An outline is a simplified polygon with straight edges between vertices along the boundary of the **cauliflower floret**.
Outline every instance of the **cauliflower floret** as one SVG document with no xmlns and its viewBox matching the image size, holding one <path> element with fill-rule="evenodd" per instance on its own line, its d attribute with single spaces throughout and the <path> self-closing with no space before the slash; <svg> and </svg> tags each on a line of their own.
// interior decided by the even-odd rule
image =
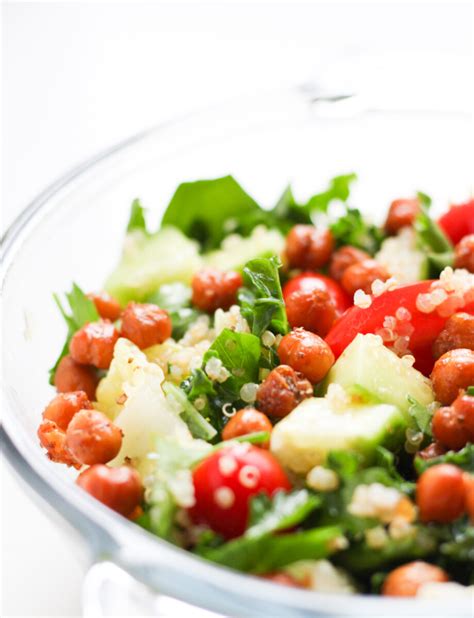
<svg viewBox="0 0 474 618">
<path fill-rule="evenodd" d="M 145 356 L 134 344 L 124 339 L 119 339 L 116 344 L 113 359 L 109 373 L 102 381 L 98 390 L 98 407 L 114 419 L 115 424 L 122 429 L 124 435 L 120 452 L 110 465 L 119 465 L 127 458 L 138 460 L 145 457 L 148 453 L 154 450 L 156 437 L 169 437 L 183 444 L 193 440 L 188 427 L 180 417 L 179 412 L 169 404 L 162 389 L 164 378 L 163 372 L 158 365 L 148 362 Z"/>
<path fill-rule="evenodd" d="M 415 282 L 427 277 L 427 263 L 426 256 L 416 247 L 416 236 L 414 230 L 408 227 L 402 229 L 397 236 L 387 238 L 382 244 L 380 251 L 375 255 L 375 259 L 380 263 L 385 266 L 392 276 L 401 284 L 406 284 Z"/>
</svg>

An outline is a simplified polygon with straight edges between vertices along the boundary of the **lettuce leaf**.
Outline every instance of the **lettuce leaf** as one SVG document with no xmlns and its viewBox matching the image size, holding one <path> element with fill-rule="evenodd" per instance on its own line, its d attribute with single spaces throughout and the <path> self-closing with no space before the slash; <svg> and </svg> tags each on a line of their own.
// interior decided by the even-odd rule
<svg viewBox="0 0 474 618">
<path fill-rule="evenodd" d="M 278 269 L 281 265 L 281 260 L 276 256 L 269 258 L 259 258 L 252 260 L 245 265 L 243 274 L 244 285 L 239 292 L 239 301 L 242 314 L 249 324 L 253 334 L 259 337 L 267 329 L 282 335 L 286 334 L 289 330 L 285 306 L 283 299 Z"/>
<path fill-rule="evenodd" d="M 49 380 L 50 384 L 54 384 L 55 373 L 61 359 L 69 353 L 69 345 L 74 333 L 87 323 L 97 321 L 99 317 L 97 310 L 93 301 L 89 299 L 79 286 L 73 282 L 71 291 L 65 294 L 66 299 L 69 306 L 70 314 L 65 310 L 58 295 L 53 294 L 53 298 L 59 309 L 68 327 L 65 343 L 54 365 L 49 372 Z"/>
</svg>

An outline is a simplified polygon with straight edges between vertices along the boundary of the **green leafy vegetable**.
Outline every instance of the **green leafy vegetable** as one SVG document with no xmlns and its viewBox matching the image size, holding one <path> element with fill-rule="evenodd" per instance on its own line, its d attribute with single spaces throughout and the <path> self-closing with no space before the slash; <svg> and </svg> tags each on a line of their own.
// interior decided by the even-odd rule
<svg viewBox="0 0 474 618">
<path fill-rule="evenodd" d="M 208 440 L 214 438 L 217 433 L 216 429 L 200 414 L 188 399 L 185 393 L 178 386 L 166 381 L 163 385 L 163 390 L 168 400 L 175 406 L 181 410 L 180 416 L 189 428 L 193 437 Z"/>
<path fill-rule="evenodd" d="M 70 314 L 64 309 L 58 296 L 54 293 L 53 297 L 67 325 L 68 329 L 65 343 L 56 362 L 49 372 L 50 378 L 50 384 L 54 384 L 54 378 L 56 370 L 62 358 L 68 354 L 70 341 L 75 332 L 87 323 L 97 321 L 99 317 L 97 310 L 93 301 L 88 298 L 77 284 L 73 282 L 71 291 L 65 294 L 70 310 Z"/>
<path fill-rule="evenodd" d="M 350 186 L 357 178 L 356 174 L 352 173 L 349 174 L 337 176 L 331 179 L 327 190 L 319 194 L 312 196 L 308 201 L 305 207 L 310 213 L 314 211 L 327 212 L 329 204 L 334 200 L 339 200 L 345 202 L 348 198 L 350 194 Z"/>
<path fill-rule="evenodd" d="M 269 258 L 258 258 L 250 261 L 244 268 L 244 287 L 239 290 L 239 299 L 242 314 L 250 325 L 253 334 L 259 337 L 267 329 L 280 334 L 286 334 L 289 329 L 282 293 L 278 269 L 282 264 L 277 256 Z"/>
<path fill-rule="evenodd" d="M 420 475 L 431 466 L 443 463 L 449 463 L 457 466 L 469 472 L 474 473 L 474 444 L 467 444 L 465 447 L 458 451 L 449 451 L 443 455 L 429 459 L 424 459 L 419 456 L 415 457 L 414 463 L 416 471 Z"/>
<path fill-rule="evenodd" d="M 358 209 L 347 208 L 346 213 L 331 225 L 330 228 L 338 246 L 351 245 L 364 250 L 372 255 L 379 249 L 384 238 L 384 233 L 380 228 L 365 220 Z"/>
<path fill-rule="evenodd" d="M 474 386 L 469 386 L 466 391 L 466 393 L 470 396 L 474 396 Z"/>
<path fill-rule="evenodd" d="M 272 572 L 299 560 L 311 559 L 316 560 L 324 558 L 332 554 L 335 550 L 334 540 L 342 535 L 341 529 L 336 526 L 328 526 L 310 530 L 276 536 L 269 534 L 258 537 L 241 537 L 226 543 L 217 548 L 200 547 L 198 553 L 209 560 L 242 571 L 256 573 L 265 573 Z"/>
<path fill-rule="evenodd" d="M 132 203 L 128 224 L 126 229 L 127 233 L 137 230 L 147 233 L 147 229 L 146 222 L 144 214 L 145 210 L 138 199 L 135 199 Z"/>
<path fill-rule="evenodd" d="M 426 436 L 430 437 L 432 436 L 431 423 L 433 415 L 432 409 L 428 406 L 424 406 L 410 395 L 406 395 L 410 405 L 407 411 L 413 420 L 416 428 Z"/>
<path fill-rule="evenodd" d="M 425 193 L 421 191 L 417 191 L 417 197 L 420 203 L 425 209 L 429 209 L 431 207 L 432 201 L 431 197 Z"/>
<path fill-rule="evenodd" d="M 417 243 L 419 247 L 426 255 L 428 259 L 430 267 L 430 276 L 435 277 L 447 266 L 452 266 L 454 258 L 453 248 L 451 243 L 440 227 L 429 215 L 426 206 L 422 206 L 414 225 L 417 237 Z"/>
<path fill-rule="evenodd" d="M 278 492 L 270 498 L 267 494 L 259 494 L 252 499 L 250 509 L 250 525 L 244 535 L 247 538 L 253 538 L 262 536 L 268 533 L 291 528 L 300 523 L 313 511 L 318 507 L 321 501 L 318 497 L 305 489 L 301 489 L 290 493 Z"/>
<path fill-rule="evenodd" d="M 223 238 L 230 232 L 248 235 L 257 224 L 264 221 L 265 214 L 258 205 L 242 188 L 232 176 L 226 176 L 221 178 L 182 183 L 177 189 L 170 202 L 163 217 L 162 224 L 175 226 L 188 236 L 199 241 L 204 249 L 208 250 L 218 247 Z"/>
</svg>

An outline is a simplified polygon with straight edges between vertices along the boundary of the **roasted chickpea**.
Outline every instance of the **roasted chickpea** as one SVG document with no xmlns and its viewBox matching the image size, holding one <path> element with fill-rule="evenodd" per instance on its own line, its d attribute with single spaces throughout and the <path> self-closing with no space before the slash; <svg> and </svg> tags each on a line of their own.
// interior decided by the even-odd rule
<svg viewBox="0 0 474 618">
<path fill-rule="evenodd" d="M 54 421 L 48 420 L 43 420 L 39 427 L 37 434 L 41 445 L 46 449 L 48 458 L 53 462 L 62 463 L 79 469 L 82 465 L 76 460 L 69 450 L 66 444 L 66 438 L 65 433 Z"/>
<path fill-rule="evenodd" d="M 434 565 L 420 561 L 415 561 L 399 567 L 391 571 L 385 580 L 382 590 L 382 594 L 388 596 L 398 596 L 409 597 L 416 596 L 419 588 L 424 584 L 433 583 L 441 583 L 449 581 L 447 573 L 442 569 Z"/>
<path fill-rule="evenodd" d="M 77 479 L 77 484 L 95 498 L 110 508 L 128 518 L 141 503 L 143 493 L 143 489 L 139 475 L 134 469 L 128 466 L 123 466 L 115 468 L 111 468 L 101 464 L 96 464 L 81 473 Z"/>
<path fill-rule="evenodd" d="M 442 455 L 446 452 L 446 448 L 438 441 L 433 442 L 422 450 L 418 452 L 418 456 L 423 459 L 427 460 L 438 457 Z"/>
<path fill-rule="evenodd" d="M 74 415 L 79 411 L 83 409 L 91 409 L 92 405 L 84 391 L 73 391 L 75 392 L 62 393 L 58 394 L 48 405 L 43 412 L 43 419 L 55 422 L 59 428 L 65 431 Z"/>
<path fill-rule="evenodd" d="M 280 365 L 271 371 L 259 387 L 257 393 L 257 404 L 260 410 L 271 416 L 281 418 L 287 415 L 303 400 L 313 395 L 313 389 L 310 382 L 291 367 L 286 365 Z"/>
<path fill-rule="evenodd" d="M 285 302 L 288 320 L 292 328 L 298 327 L 302 327 L 323 337 L 327 334 L 337 317 L 335 305 L 327 292 L 320 289 L 306 290 L 292 292 L 286 299 Z"/>
<path fill-rule="evenodd" d="M 128 339 L 138 346 L 141 350 L 163 342 L 171 336 L 172 332 L 172 325 L 170 316 L 166 311 L 153 304 L 142 304 L 131 302 L 127 306 L 123 313 L 121 331 L 122 336 Z"/>
<path fill-rule="evenodd" d="M 448 523 L 460 517 L 465 512 L 465 489 L 462 469 L 450 464 L 438 464 L 427 469 L 420 477 L 417 482 L 416 493 L 416 499 L 421 521 L 426 522 Z"/>
<path fill-rule="evenodd" d="M 119 452 L 122 442 L 122 431 L 115 425 L 101 412 L 94 410 L 82 410 L 76 414 L 69 424 L 66 433 L 66 445 L 75 458 L 84 465 L 91 465 L 101 463 L 106 463 L 114 458 Z"/>
<path fill-rule="evenodd" d="M 290 231 L 287 236 L 286 241 L 285 253 L 291 268 L 296 268 L 314 270 L 320 268 L 326 264 L 329 260 L 334 247 L 334 240 L 332 234 L 328 229 L 315 227 L 311 225 L 295 225 Z"/>
<path fill-rule="evenodd" d="M 101 369 L 108 369 L 112 360 L 115 343 L 119 337 L 119 333 L 111 322 L 107 320 L 99 320 L 101 321 L 88 323 L 76 332 L 72 338 L 69 346 L 71 357 L 78 363 L 86 365 L 92 365 Z"/>
<path fill-rule="evenodd" d="M 330 276 L 337 281 L 341 281 L 341 280 L 346 269 L 356 263 L 371 259 L 369 254 L 355 247 L 348 245 L 341 248 L 334 252 L 331 259 L 329 270 Z"/>
<path fill-rule="evenodd" d="M 462 348 L 474 350 L 474 316 L 469 314 L 460 312 L 455 314 L 448 318 L 443 329 L 436 339 L 433 345 L 433 354 L 435 358 L 438 358 L 447 352 L 454 349 Z"/>
<path fill-rule="evenodd" d="M 240 274 L 234 271 L 223 272 L 213 268 L 206 268 L 196 273 L 192 280 L 192 304 L 203 311 L 211 313 L 220 308 L 226 310 L 237 302 L 237 294 L 238 290 L 243 284 L 242 278 Z"/>
<path fill-rule="evenodd" d="M 278 353 L 280 360 L 283 364 L 288 365 L 299 372 L 313 384 L 321 381 L 329 371 L 335 360 L 333 352 L 326 342 L 317 335 L 301 328 L 296 328 L 282 338 L 278 348 Z"/>
<path fill-rule="evenodd" d="M 101 292 L 88 294 L 88 296 L 94 303 L 98 313 L 101 318 L 114 322 L 121 316 L 121 308 L 119 302 L 104 291 Z"/>
<path fill-rule="evenodd" d="M 461 389 L 465 389 L 474 383 L 474 351 L 462 348 L 451 350 L 441 356 L 435 363 L 431 376 L 433 387 L 437 400 L 446 405 L 451 404 L 457 396 Z"/>
<path fill-rule="evenodd" d="M 272 429 L 272 424 L 266 415 L 258 411 L 254 408 L 248 408 L 240 409 L 228 422 L 222 432 L 222 440 L 230 440 L 237 437 L 257 432 L 267 432 L 271 433 Z M 270 443 L 268 442 L 257 445 L 268 449 Z"/>
<path fill-rule="evenodd" d="M 278 584 L 287 586 L 292 587 L 305 587 L 293 577 L 286 573 L 282 572 L 276 572 L 274 573 L 270 573 L 262 576 L 263 578 Z"/>
<path fill-rule="evenodd" d="M 54 384 L 58 392 L 85 391 L 90 401 L 94 400 L 96 388 L 99 380 L 96 370 L 92 367 L 81 365 L 73 360 L 72 356 L 68 355 L 61 359 L 56 370 L 54 378 Z"/>
<path fill-rule="evenodd" d="M 390 205 L 385 225 L 385 229 L 388 234 L 397 234 L 398 231 L 404 227 L 412 226 L 416 217 L 420 211 L 420 204 L 418 198 L 404 198 L 395 200 Z"/>
<path fill-rule="evenodd" d="M 449 449 L 458 450 L 465 446 L 469 439 L 469 436 L 460 418 L 452 406 L 450 407 L 442 407 L 437 410 L 433 416 L 432 425 L 433 436 L 441 443 Z"/>
<path fill-rule="evenodd" d="M 455 400 L 452 405 L 455 412 L 466 432 L 468 436 L 469 441 L 474 442 L 474 396 L 468 395 L 465 393 L 461 393 Z"/>
<path fill-rule="evenodd" d="M 455 246 L 454 253 L 454 268 L 462 268 L 468 270 L 469 272 L 474 273 L 474 234 L 471 234 L 461 239 L 461 241 Z"/>
<path fill-rule="evenodd" d="M 345 270 L 341 280 L 341 284 L 348 294 L 353 295 L 357 290 L 361 289 L 367 294 L 371 294 L 371 285 L 376 280 L 386 281 L 390 276 L 385 267 L 372 259 L 368 259 L 363 261 L 354 263 Z"/>
</svg>

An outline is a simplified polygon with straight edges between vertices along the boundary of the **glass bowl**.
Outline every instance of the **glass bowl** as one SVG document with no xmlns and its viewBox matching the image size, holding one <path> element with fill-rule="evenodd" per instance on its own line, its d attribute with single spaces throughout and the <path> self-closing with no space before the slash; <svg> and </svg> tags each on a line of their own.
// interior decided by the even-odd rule
<svg viewBox="0 0 474 618">
<path fill-rule="evenodd" d="M 303 89 L 240 100 L 182 118 L 141 134 L 97 156 L 56 182 L 33 202 L 14 223 L 3 240 L 3 398 L 2 443 L 10 463 L 46 503 L 78 531 L 90 547 L 92 562 L 108 560 L 158 592 L 228 615 L 287 616 L 450 615 L 470 615 L 470 608 L 452 603 L 356 596 L 328 595 L 284 587 L 213 565 L 161 540 L 111 512 L 75 486 L 70 472 L 50 463 L 39 448 L 36 431 L 42 409 L 53 393 L 46 374 L 61 346 L 65 334 L 51 293 L 67 290 L 74 279 L 86 290 L 100 289 L 105 278 L 118 259 L 131 200 L 139 196 L 156 225 L 173 190 L 182 181 L 231 174 L 261 203 L 272 205 L 290 180 L 298 198 L 324 187 L 330 176 L 353 171 L 359 175 L 352 202 L 375 217 L 382 218 L 390 199 L 419 189 L 433 195 L 435 209 L 457 198 L 464 198 L 472 188 L 472 161 L 468 137 L 471 126 L 471 115 L 460 112 L 385 109 L 372 107 L 355 96 L 322 96 Z"/>
</svg>

